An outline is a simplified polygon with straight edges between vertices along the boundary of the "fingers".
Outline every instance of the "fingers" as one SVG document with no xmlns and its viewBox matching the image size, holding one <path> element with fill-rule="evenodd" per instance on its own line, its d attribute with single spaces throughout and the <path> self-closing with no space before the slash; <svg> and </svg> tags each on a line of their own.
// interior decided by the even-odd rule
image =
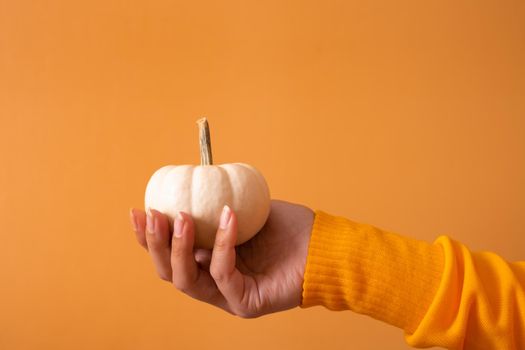
<svg viewBox="0 0 525 350">
<path fill-rule="evenodd" d="M 182 212 L 175 218 L 173 236 L 170 232 L 169 222 L 167 216 L 155 210 L 149 210 L 147 214 L 143 211 L 136 209 L 130 209 L 130 216 L 131 222 L 136 235 L 137 241 L 150 253 L 156 270 L 160 278 L 167 281 L 172 281 L 175 287 L 192 297 L 223 309 L 232 314 L 242 314 L 242 311 L 233 311 L 230 304 L 219 290 L 217 280 L 223 281 L 222 285 L 231 278 L 221 278 L 224 267 L 235 266 L 236 217 L 232 220 L 235 230 L 224 236 L 224 238 L 234 239 L 227 245 L 233 248 L 233 258 L 230 254 L 228 265 L 222 262 L 229 256 L 220 252 L 221 248 L 227 246 L 217 242 L 218 247 L 216 255 L 217 266 L 214 280 L 210 272 L 213 259 L 213 254 L 210 250 L 202 249 L 193 249 L 195 233 L 193 220 L 189 214 Z M 241 280 L 243 276 L 235 269 Z M 231 254 L 230 250 L 224 252 Z"/>
<path fill-rule="evenodd" d="M 220 222 L 220 226 L 216 235 L 210 266 L 210 272 L 220 291 L 236 314 L 245 317 L 249 317 L 252 311 L 256 308 L 251 299 L 254 289 L 254 282 L 253 278 L 248 278 L 242 275 L 235 265 L 236 259 L 235 245 L 237 236 L 237 220 L 235 215 L 228 206 L 225 206 L 221 215 Z"/>
<path fill-rule="evenodd" d="M 145 234 L 146 216 L 145 212 L 134 208 L 130 209 L 130 218 L 131 224 L 136 236 L 138 242 L 144 249 L 148 250 Z"/>
<path fill-rule="evenodd" d="M 185 212 L 179 212 L 176 216 L 174 222 L 174 229 L 172 239 L 171 259 L 172 273 L 172 280 L 175 287 L 184 292 L 188 291 L 193 284 L 198 280 L 198 267 L 193 254 L 194 232 L 193 220 Z"/>
<path fill-rule="evenodd" d="M 172 238 L 171 251 L 172 280 L 175 287 L 181 291 L 196 299 L 203 301 L 221 308 L 232 313 L 225 299 L 219 291 L 209 272 L 199 268 L 195 256 L 199 256 L 206 261 L 206 255 L 211 256 L 210 252 L 203 249 L 197 249 L 194 253 L 193 244 L 194 246 L 195 228 L 194 223 L 190 215 L 183 212 L 179 212 L 174 221 L 174 230 Z"/>
<path fill-rule="evenodd" d="M 171 235 L 169 229 L 169 222 L 166 215 L 164 215 L 153 209 L 148 211 L 146 217 L 146 231 L 145 235 L 148 248 L 156 270 L 160 278 L 167 281 L 171 281 L 172 273 L 170 262 L 170 250 L 171 252 L 170 241 Z"/>
</svg>

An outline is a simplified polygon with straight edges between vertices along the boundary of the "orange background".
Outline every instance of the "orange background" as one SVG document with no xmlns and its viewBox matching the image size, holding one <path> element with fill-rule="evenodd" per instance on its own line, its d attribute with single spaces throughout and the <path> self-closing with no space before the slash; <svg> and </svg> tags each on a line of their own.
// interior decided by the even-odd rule
<svg viewBox="0 0 525 350">
<path fill-rule="evenodd" d="M 429 241 L 447 233 L 475 250 L 489 249 L 511 260 L 525 259 L 523 220 L 525 204 L 525 3 L 521 1 L 214 1 L 14 1 L 0 0 L 0 211 L 1 215 L 0 292 L 0 348 L 5 349 L 349 349 L 406 349 L 401 330 L 351 312 L 331 312 L 320 307 L 293 310 L 252 320 L 238 319 L 211 306 L 194 301 L 157 278 L 148 255 L 136 244 L 128 219 L 129 206 L 143 207 L 144 188 L 151 174 L 163 164 L 199 163 L 196 119 L 204 115 L 209 118 L 215 163 L 243 161 L 260 168 L 268 182 L 273 196 Z"/>
</svg>

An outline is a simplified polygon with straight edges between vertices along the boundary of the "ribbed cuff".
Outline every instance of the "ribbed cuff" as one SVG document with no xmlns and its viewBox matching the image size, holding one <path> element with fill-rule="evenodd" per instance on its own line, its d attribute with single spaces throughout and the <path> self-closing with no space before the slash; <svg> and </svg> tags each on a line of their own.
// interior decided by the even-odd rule
<svg viewBox="0 0 525 350">
<path fill-rule="evenodd" d="M 444 261 L 441 247 L 382 230 L 370 225 L 357 223 L 345 218 L 331 215 L 316 209 L 309 247 L 303 286 L 303 298 L 301 307 L 305 308 L 316 305 L 322 305 L 331 310 L 352 310 L 401 328 L 410 333 L 414 331 L 427 310 L 438 287 L 442 273 Z"/>
</svg>

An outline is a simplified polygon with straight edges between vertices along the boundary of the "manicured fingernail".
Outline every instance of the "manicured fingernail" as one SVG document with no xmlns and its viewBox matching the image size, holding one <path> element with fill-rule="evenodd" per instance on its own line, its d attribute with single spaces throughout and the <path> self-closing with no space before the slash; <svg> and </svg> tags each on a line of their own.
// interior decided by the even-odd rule
<svg viewBox="0 0 525 350">
<path fill-rule="evenodd" d="M 138 230 L 138 226 L 135 215 L 134 216 L 133 208 L 130 208 L 129 210 L 131 221 L 133 228 L 133 229 L 136 233 Z"/>
<path fill-rule="evenodd" d="M 150 209 L 151 208 L 148 208 L 146 214 L 147 212 L 146 223 L 146 229 L 149 234 L 154 234 L 155 225 L 154 218 Z"/>
<path fill-rule="evenodd" d="M 182 215 L 181 215 L 179 211 L 176 215 L 175 219 L 174 228 L 174 235 L 179 238 L 182 237 L 184 224 L 184 219 Z"/>
<path fill-rule="evenodd" d="M 227 205 L 225 205 L 222 212 L 220 219 L 220 223 L 219 225 L 221 229 L 226 229 L 228 226 L 231 216 L 231 210 L 229 206 Z"/>
</svg>

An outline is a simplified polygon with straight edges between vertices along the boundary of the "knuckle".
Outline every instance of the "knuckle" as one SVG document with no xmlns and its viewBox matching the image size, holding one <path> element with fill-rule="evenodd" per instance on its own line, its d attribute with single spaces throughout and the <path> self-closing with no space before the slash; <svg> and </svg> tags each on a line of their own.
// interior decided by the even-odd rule
<svg viewBox="0 0 525 350">
<path fill-rule="evenodd" d="M 138 242 L 140 246 L 146 250 L 147 251 L 149 250 L 147 242 L 143 241 L 141 241 L 139 240 Z"/>
<path fill-rule="evenodd" d="M 176 260 L 178 260 L 184 257 L 185 252 L 183 248 L 179 245 L 176 244 L 172 246 L 172 258 Z"/>
<path fill-rule="evenodd" d="M 222 251 L 227 250 L 229 247 L 229 245 L 227 241 L 223 236 L 219 235 L 216 238 L 214 245 L 214 249 L 216 249 Z"/>
<path fill-rule="evenodd" d="M 176 289 L 186 294 L 189 294 L 190 290 L 190 287 L 188 283 L 185 279 L 178 278 L 174 278 L 173 280 L 173 284 Z"/>
<path fill-rule="evenodd" d="M 241 318 L 248 319 L 250 319 L 258 317 L 258 316 L 254 311 L 250 310 L 238 310 L 236 313 L 237 316 Z"/>
<path fill-rule="evenodd" d="M 165 273 L 159 273 L 159 278 L 164 281 L 171 282 L 171 276 Z"/>
<path fill-rule="evenodd" d="M 147 240 L 147 247 L 151 250 L 158 250 L 161 248 L 162 244 L 158 240 L 151 238 Z"/>
<path fill-rule="evenodd" d="M 213 279 L 218 283 L 224 282 L 226 278 L 226 274 L 219 268 L 215 266 L 211 266 L 210 269 L 210 273 Z"/>
</svg>

